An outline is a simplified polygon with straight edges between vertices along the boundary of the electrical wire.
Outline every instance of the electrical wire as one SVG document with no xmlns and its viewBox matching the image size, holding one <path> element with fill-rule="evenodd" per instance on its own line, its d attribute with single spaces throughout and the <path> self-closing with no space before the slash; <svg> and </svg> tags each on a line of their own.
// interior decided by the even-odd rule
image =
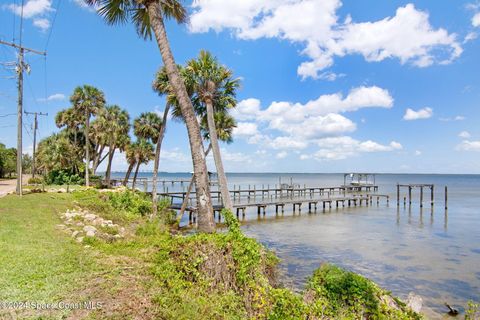
<svg viewBox="0 0 480 320">
<path fill-rule="evenodd" d="M 48 51 L 47 50 L 50 40 L 55 24 L 56 18 L 61 4 L 61 0 L 58 0 L 57 3 L 57 5 L 55 9 L 55 12 L 49 32 L 45 46 L 45 47 L 44 51 Z"/>
</svg>

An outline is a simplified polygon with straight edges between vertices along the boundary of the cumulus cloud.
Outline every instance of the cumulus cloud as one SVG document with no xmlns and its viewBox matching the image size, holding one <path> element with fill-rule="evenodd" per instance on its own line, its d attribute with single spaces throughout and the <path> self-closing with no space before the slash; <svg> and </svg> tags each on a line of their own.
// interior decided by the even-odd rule
<svg viewBox="0 0 480 320">
<path fill-rule="evenodd" d="M 32 19 L 34 26 L 38 28 L 42 31 L 46 31 L 50 26 L 50 22 L 47 18 L 48 14 L 54 10 L 52 7 L 52 0 L 28 0 L 23 6 L 23 17 L 27 19 Z M 22 6 L 13 3 L 3 6 L 11 11 L 20 16 L 22 13 Z"/>
<path fill-rule="evenodd" d="M 467 131 L 463 131 L 461 132 L 457 135 L 461 138 L 467 139 L 471 137 L 471 134 Z"/>
<path fill-rule="evenodd" d="M 257 134 L 258 134 L 258 127 L 256 123 L 246 122 L 239 122 L 236 128 L 234 128 L 233 133 L 236 136 L 253 136 Z"/>
<path fill-rule="evenodd" d="M 334 80 L 338 75 L 323 71 L 332 66 L 335 58 L 360 53 L 368 62 L 381 61 L 392 58 L 398 59 L 403 65 L 407 63 L 420 67 L 425 67 L 435 63 L 444 64 L 449 63 L 461 55 L 462 49 L 455 36 L 442 28 L 435 28 L 430 23 L 428 13 L 417 9 L 412 3 L 398 8 L 393 16 L 376 21 L 356 22 L 349 16 L 341 23 L 336 13 L 343 3 L 339 0 L 197 0 L 192 4 L 193 10 L 189 26 L 190 32 L 201 32 L 230 30 L 238 39 L 253 40 L 263 38 L 277 38 L 304 45 L 302 53 L 310 59 L 299 66 L 297 72 L 303 78 L 311 77 L 318 79 Z"/>
<path fill-rule="evenodd" d="M 331 137 L 318 140 L 317 145 L 321 148 L 313 154 L 313 158 L 317 160 L 340 160 L 355 156 L 362 153 L 384 152 L 388 152 L 402 149 L 403 147 L 400 143 L 393 141 L 387 145 L 383 145 L 377 142 L 370 140 L 364 141 L 360 141 L 348 136 L 343 136 L 339 137 Z"/>
<path fill-rule="evenodd" d="M 476 141 L 464 140 L 459 145 L 458 144 L 456 149 L 462 151 L 480 151 L 480 141 Z"/>
<path fill-rule="evenodd" d="M 282 101 L 272 102 L 267 108 L 262 108 L 260 100 L 252 98 L 240 101 L 235 109 L 231 111 L 233 116 L 237 119 L 242 120 L 234 131 L 235 135 L 245 138 L 248 143 L 261 145 L 266 148 L 278 150 L 300 150 L 305 149 L 317 139 L 335 136 L 340 136 L 355 131 L 357 127 L 355 123 L 343 115 L 343 113 L 355 111 L 363 108 L 392 108 L 394 100 L 387 90 L 375 86 L 367 87 L 362 86 L 351 90 L 346 96 L 340 93 L 322 95 L 305 103 Z"/>
<path fill-rule="evenodd" d="M 423 108 L 416 111 L 410 108 L 407 109 L 403 118 L 405 120 L 409 121 L 413 120 L 426 119 L 431 118 L 433 114 L 433 109 L 426 107 L 427 108 Z"/>
</svg>

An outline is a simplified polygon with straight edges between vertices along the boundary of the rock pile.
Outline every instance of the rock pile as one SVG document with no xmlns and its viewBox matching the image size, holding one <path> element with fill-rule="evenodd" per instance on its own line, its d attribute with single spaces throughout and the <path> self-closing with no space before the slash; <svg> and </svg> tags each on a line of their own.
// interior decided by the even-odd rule
<svg viewBox="0 0 480 320">
<path fill-rule="evenodd" d="M 91 237 L 89 238 L 97 237 L 111 241 L 125 237 L 125 228 L 113 223 L 111 220 L 107 220 L 97 215 L 81 209 L 75 210 L 67 210 L 62 216 L 64 224 L 57 225 L 57 228 L 63 230 L 68 233 L 79 242 L 83 242 L 85 237 Z"/>
</svg>

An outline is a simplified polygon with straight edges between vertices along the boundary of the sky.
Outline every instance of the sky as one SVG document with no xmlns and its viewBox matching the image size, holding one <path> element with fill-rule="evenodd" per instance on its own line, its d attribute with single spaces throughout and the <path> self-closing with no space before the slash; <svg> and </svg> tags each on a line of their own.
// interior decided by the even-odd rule
<svg viewBox="0 0 480 320">
<path fill-rule="evenodd" d="M 337 0 L 198 0 L 184 2 L 190 15 L 189 22 L 181 26 L 169 20 L 166 27 L 176 62 L 182 64 L 198 55 L 201 49 L 210 51 L 241 80 L 237 107 L 230 112 L 237 120 L 233 144 L 221 144 L 223 161 L 228 172 L 354 172 L 419 173 L 480 173 L 480 1 L 436 0 L 411 1 Z M 76 86 L 86 84 L 94 85 L 104 91 L 108 104 L 117 104 L 128 111 L 132 119 L 147 111 L 163 112 L 165 100 L 150 89 L 154 75 L 162 63 L 156 42 L 139 39 L 132 25 L 109 26 L 80 0 L 24 0 L 23 46 L 47 52 L 47 58 L 29 53 L 25 57 L 32 70 L 25 78 L 24 105 L 26 111 L 48 112 L 48 116 L 39 118 L 39 140 L 56 131 L 54 116 L 59 111 L 70 106 L 68 99 Z M 0 121 L 0 142 L 13 147 L 16 143 L 16 86 L 14 73 L 8 63 L 16 60 L 16 51 L 0 44 Z M 169 172 L 192 171 L 187 134 L 184 124 L 171 120 L 168 124 L 161 156 L 160 170 Z M 19 42 L 20 0 L 2 0 L 0 4 L 0 40 Z M 23 141 L 26 153 L 32 151 L 32 116 L 26 116 Z M 116 154 L 113 169 L 120 172 L 128 167 L 123 154 Z M 208 158 L 209 169 L 214 171 L 213 160 Z M 141 169 L 151 171 L 152 163 Z"/>
</svg>

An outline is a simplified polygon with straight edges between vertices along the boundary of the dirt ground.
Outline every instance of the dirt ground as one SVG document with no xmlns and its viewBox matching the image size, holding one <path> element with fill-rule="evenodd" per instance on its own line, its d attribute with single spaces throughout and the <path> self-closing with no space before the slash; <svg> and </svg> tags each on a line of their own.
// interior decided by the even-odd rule
<svg viewBox="0 0 480 320">
<path fill-rule="evenodd" d="M 0 198 L 1 198 L 11 192 L 14 192 L 16 189 L 16 179 L 9 179 L 5 180 L 0 180 Z M 23 184 L 26 184 L 30 176 L 28 175 L 24 175 L 23 178 Z"/>
</svg>

